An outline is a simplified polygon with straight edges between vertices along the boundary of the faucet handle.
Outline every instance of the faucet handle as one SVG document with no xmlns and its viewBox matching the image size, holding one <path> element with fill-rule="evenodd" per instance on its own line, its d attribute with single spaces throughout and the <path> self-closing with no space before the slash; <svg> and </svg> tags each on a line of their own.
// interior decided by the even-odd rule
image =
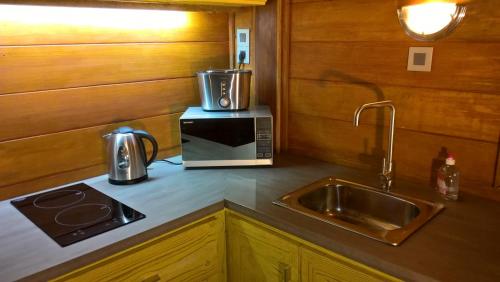
<svg viewBox="0 0 500 282">
<path fill-rule="evenodd" d="M 390 175 L 386 175 L 386 174 L 381 173 L 379 174 L 380 184 L 383 192 L 389 192 L 392 185 L 392 179 Z"/>
<path fill-rule="evenodd" d="M 392 170 L 392 165 L 389 163 L 388 163 L 386 158 L 383 158 L 383 166 L 382 173 L 379 174 L 381 185 L 383 191 L 389 192 L 392 185 L 392 177 L 391 172 L 392 174 L 391 168 Z"/>
</svg>

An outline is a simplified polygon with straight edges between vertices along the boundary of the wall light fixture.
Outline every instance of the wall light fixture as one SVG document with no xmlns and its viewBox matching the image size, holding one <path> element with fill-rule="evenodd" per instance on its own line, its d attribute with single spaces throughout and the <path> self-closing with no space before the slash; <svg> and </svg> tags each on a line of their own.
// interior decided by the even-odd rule
<svg viewBox="0 0 500 282">
<path fill-rule="evenodd" d="M 413 38 L 420 41 L 434 41 L 447 35 L 453 31 L 464 18 L 466 11 L 466 6 L 450 2 L 440 1 L 431 1 L 413 5 L 401 6 L 397 11 L 400 23 L 408 35 Z"/>
</svg>

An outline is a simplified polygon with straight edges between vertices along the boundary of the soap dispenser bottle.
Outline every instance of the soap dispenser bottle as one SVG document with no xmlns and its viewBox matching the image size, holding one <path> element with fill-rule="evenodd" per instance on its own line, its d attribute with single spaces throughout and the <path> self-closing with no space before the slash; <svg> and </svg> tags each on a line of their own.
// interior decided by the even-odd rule
<svg viewBox="0 0 500 282">
<path fill-rule="evenodd" d="M 459 185 L 459 178 L 460 174 L 458 169 L 455 164 L 456 162 L 452 154 L 448 154 L 448 156 L 446 159 L 445 164 L 440 167 L 437 174 L 437 189 L 439 193 L 444 199 L 449 200 L 454 200 L 454 201 L 458 199 Z"/>
</svg>

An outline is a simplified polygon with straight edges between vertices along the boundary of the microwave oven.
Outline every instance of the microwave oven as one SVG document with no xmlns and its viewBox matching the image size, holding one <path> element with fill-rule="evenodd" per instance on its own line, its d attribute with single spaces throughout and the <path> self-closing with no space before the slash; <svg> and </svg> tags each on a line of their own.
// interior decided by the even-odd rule
<svg viewBox="0 0 500 282">
<path fill-rule="evenodd" d="M 190 107 L 180 118 L 180 124 L 182 159 L 183 167 L 203 167 L 273 165 L 273 118 L 268 106 L 258 106 L 245 111 L 213 111 L 209 112 L 203 111 L 201 107 Z"/>
</svg>

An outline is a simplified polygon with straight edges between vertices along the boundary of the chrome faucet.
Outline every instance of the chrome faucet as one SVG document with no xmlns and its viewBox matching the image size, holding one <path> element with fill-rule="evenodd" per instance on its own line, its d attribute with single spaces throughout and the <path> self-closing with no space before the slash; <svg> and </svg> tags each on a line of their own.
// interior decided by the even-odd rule
<svg viewBox="0 0 500 282">
<path fill-rule="evenodd" d="M 389 133 L 388 148 L 387 153 L 387 157 L 383 159 L 383 163 L 382 172 L 380 175 L 381 186 L 383 191 L 389 192 L 391 187 L 393 178 L 392 173 L 392 165 L 393 147 L 394 137 L 395 115 L 395 108 L 393 102 L 389 100 L 387 101 L 383 101 L 371 103 L 364 104 L 356 109 L 354 115 L 353 125 L 358 128 L 359 124 L 359 120 L 362 112 L 367 109 L 372 108 L 380 108 L 387 107 L 391 110 Z"/>
</svg>

